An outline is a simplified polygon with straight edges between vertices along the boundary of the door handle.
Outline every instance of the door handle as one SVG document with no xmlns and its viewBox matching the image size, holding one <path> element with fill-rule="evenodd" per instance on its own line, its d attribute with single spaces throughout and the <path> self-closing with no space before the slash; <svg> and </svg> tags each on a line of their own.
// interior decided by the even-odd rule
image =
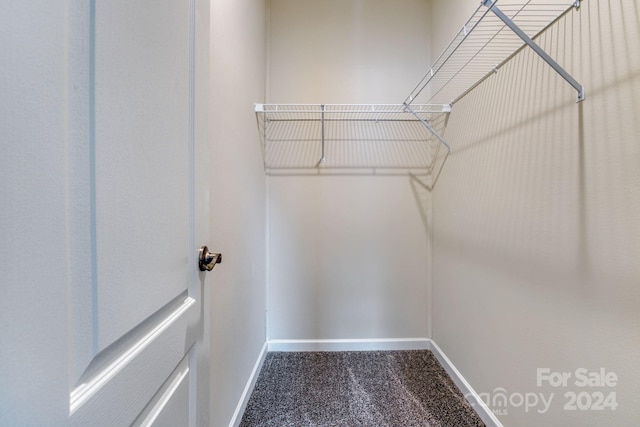
<svg viewBox="0 0 640 427">
<path fill-rule="evenodd" d="M 217 263 L 219 265 L 222 261 L 222 253 L 213 253 L 209 251 L 207 246 L 202 246 L 199 251 L 198 263 L 200 271 L 211 271 Z"/>
</svg>

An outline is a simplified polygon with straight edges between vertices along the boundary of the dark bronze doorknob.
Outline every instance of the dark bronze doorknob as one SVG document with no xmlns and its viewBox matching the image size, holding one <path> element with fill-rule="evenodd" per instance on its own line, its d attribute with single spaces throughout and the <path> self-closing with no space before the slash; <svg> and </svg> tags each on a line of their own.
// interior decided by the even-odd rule
<svg viewBox="0 0 640 427">
<path fill-rule="evenodd" d="M 202 246 L 199 251 L 199 263 L 198 261 L 200 271 L 211 271 L 215 265 L 222 262 L 222 253 L 213 253 L 209 251 L 207 246 Z"/>
</svg>

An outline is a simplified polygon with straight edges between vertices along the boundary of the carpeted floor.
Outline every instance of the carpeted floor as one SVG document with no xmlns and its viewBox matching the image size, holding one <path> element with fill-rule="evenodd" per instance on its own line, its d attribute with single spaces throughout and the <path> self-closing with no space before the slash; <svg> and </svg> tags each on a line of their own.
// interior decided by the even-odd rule
<svg viewBox="0 0 640 427">
<path fill-rule="evenodd" d="M 268 353 L 241 422 L 240 427 L 325 426 L 369 426 L 373 427 L 446 426 L 485 426 L 430 351 L 414 351 L 328 352 L 276 352 Z"/>
</svg>

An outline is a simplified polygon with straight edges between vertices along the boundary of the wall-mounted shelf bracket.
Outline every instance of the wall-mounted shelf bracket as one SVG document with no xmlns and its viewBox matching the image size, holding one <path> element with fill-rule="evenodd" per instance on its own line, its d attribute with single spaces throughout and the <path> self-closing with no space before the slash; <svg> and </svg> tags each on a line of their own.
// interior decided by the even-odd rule
<svg viewBox="0 0 640 427">
<path fill-rule="evenodd" d="M 320 163 L 326 163 L 325 150 L 325 105 L 321 103 L 321 156 Z"/>
<path fill-rule="evenodd" d="M 405 103 L 404 105 L 405 109 L 418 119 L 431 133 L 434 137 L 438 140 L 447 148 L 450 153 L 452 148 L 449 145 L 436 130 L 434 130 L 432 126 L 428 123 L 428 121 L 424 119 L 413 110 L 409 104 Z M 443 105 L 443 112 L 447 112 L 447 113 L 451 111 L 451 105 Z M 445 127 L 446 129 L 446 122 Z"/>
<path fill-rule="evenodd" d="M 563 68 L 541 48 L 522 30 L 496 6 L 496 0 L 482 0 L 482 4 L 488 8 L 492 12 L 507 26 L 528 46 L 549 65 L 566 81 L 577 91 L 577 102 L 583 101 L 585 97 L 584 87 L 579 83 Z M 574 8 L 579 8 L 580 4 L 579 0 L 574 1 Z"/>
</svg>

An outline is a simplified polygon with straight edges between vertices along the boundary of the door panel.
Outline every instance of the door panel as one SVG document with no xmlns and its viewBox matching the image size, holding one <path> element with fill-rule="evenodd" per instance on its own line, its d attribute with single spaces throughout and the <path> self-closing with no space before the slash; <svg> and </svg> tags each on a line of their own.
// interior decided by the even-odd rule
<svg viewBox="0 0 640 427">
<path fill-rule="evenodd" d="M 193 266 L 189 265 L 191 201 L 190 187 L 191 171 L 189 41 L 191 29 L 189 0 L 155 1 L 151 0 L 97 1 L 95 11 L 95 181 L 97 268 L 95 330 L 98 351 L 102 350 L 154 313 L 187 288 Z"/>
<path fill-rule="evenodd" d="M 0 2 L 0 87 L 0 130 L 2 135 L 0 227 L 5 244 L 0 249 L 0 267 L 4 296 L 0 303 L 0 425 L 93 426 L 164 425 L 208 425 L 209 373 L 208 300 L 204 274 L 197 268 L 197 249 L 208 241 L 207 143 L 209 0 L 32 0 L 24 2 Z"/>
<path fill-rule="evenodd" d="M 143 410 L 192 348 L 193 342 L 188 333 L 189 325 L 198 321 L 197 306 L 195 300 L 185 295 L 177 300 L 168 307 L 148 325 L 143 325 L 144 333 L 126 340 L 122 345 L 111 347 L 96 357 L 88 370 L 71 394 L 71 406 L 72 424 L 77 426 L 98 425 L 112 426 L 117 425 L 129 425 Z"/>
<path fill-rule="evenodd" d="M 182 360 L 179 366 L 172 374 L 149 404 L 132 425 L 132 427 L 143 427 L 151 425 L 173 427 L 181 425 L 184 419 L 188 419 L 189 405 L 189 363 L 192 353 Z"/>
<path fill-rule="evenodd" d="M 206 238 L 205 222 L 206 212 L 200 199 L 207 197 L 207 183 L 194 181 L 204 168 L 206 132 L 202 130 L 207 115 L 202 101 L 196 98 L 196 86 L 208 84 L 198 76 L 206 75 L 207 49 L 199 46 L 202 41 L 208 46 L 208 28 L 201 12 L 208 13 L 207 3 L 194 0 L 110 0 L 93 2 L 89 15 L 89 141 L 90 220 L 88 233 L 79 235 L 91 241 L 91 291 L 86 293 L 86 281 L 78 280 L 72 291 L 73 307 L 72 329 L 77 340 L 72 347 L 77 357 L 72 360 L 73 385 L 70 397 L 70 423 L 77 426 L 158 425 L 168 421 L 183 425 L 194 425 L 206 418 L 204 405 L 208 404 L 208 357 L 203 290 L 205 275 L 198 271 L 196 259 L 198 248 Z"/>
</svg>

